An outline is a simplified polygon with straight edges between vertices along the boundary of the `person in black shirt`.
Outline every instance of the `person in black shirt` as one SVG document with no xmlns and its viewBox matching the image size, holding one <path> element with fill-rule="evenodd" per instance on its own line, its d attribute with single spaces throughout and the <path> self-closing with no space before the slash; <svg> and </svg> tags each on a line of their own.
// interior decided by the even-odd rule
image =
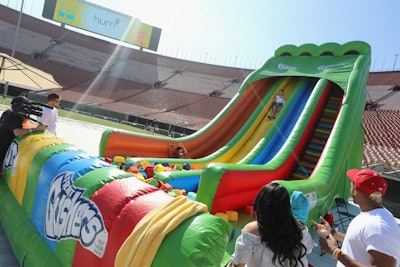
<svg viewBox="0 0 400 267">
<path fill-rule="evenodd" d="M 11 108 L 3 113 L 0 119 L 0 174 L 3 170 L 3 162 L 8 149 L 10 145 L 16 136 L 20 136 L 28 134 L 33 132 L 44 131 L 47 127 L 44 125 L 40 125 L 34 128 L 24 129 L 22 124 L 29 118 L 27 118 L 17 111 L 21 106 L 23 101 L 28 101 L 26 97 L 18 96 L 11 101 Z"/>
</svg>

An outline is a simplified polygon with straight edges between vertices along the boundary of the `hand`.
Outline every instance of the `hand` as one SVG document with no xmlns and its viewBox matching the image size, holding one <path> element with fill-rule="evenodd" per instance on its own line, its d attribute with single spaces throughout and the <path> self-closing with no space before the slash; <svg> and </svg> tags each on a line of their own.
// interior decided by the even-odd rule
<svg viewBox="0 0 400 267">
<path fill-rule="evenodd" d="M 332 254 L 333 252 L 337 247 L 337 240 L 331 235 L 330 234 L 327 238 L 325 237 L 321 237 L 319 238 L 319 242 L 320 248 L 324 251 L 329 254 Z"/>
<path fill-rule="evenodd" d="M 39 132 L 40 131 L 44 131 L 48 128 L 46 127 L 48 126 L 44 125 L 41 124 L 35 128 L 35 131 Z"/>
<path fill-rule="evenodd" d="M 312 221 L 312 224 L 315 231 L 319 234 L 324 237 L 328 237 L 331 233 L 332 228 L 331 227 L 329 223 L 321 216 L 320 217 L 322 224 L 320 224 L 314 221 Z"/>
</svg>

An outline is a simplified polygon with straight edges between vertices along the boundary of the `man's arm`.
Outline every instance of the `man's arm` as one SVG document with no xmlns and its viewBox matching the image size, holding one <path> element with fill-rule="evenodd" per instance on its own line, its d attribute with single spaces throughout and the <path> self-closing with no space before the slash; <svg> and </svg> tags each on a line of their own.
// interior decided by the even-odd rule
<svg viewBox="0 0 400 267">
<path fill-rule="evenodd" d="M 357 261 L 341 251 L 337 252 L 338 248 L 337 245 L 337 241 L 332 235 L 327 239 L 320 236 L 320 246 L 322 250 L 332 255 L 337 260 L 347 267 L 366 267 L 369 265 L 365 265 Z M 397 267 L 396 263 L 396 259 L 386 254 L 373 250 L 369 250 L 368 255 L 371 266 L 376 267 Z"/>
<path fill-rule="evenodd" d="M 372 250 L 371 250 L 369 251 L 368 252 L 369 260 L 371 264 L 371 266 L 376 267 L 397 267 L 396 263 L 396 259 L 386 254 L 384 254 L 380 252 Z M 365 265 L 353 259 L 347 255 L 341 252 L 337 259 L 339 261 L 344 265 L 347 267 L 367 267 L 367 265 Z"/>
<path fill-rule="evenodd" d="M 33 132 L 37 132 L 46 130 L 47 126 L 43 125 L 40 125 L 34 128 L 30 128 L 28 129 L 18 128 L 13 130 L 15 136 L 20 136 L 28 134 Z"/>
<path fill-rule="evenodd" d="M 345 234 L 337 231 L 333 229 L 332 231 L 331 229 L 331 235 L 338 241 L 342 243 L 343 243 L 345 236 Z"/>
<path fill-rule="evenodd" d="M 369 260 L 372 266 L 383 267 L 383 266 L 392 267 L 397 267 L 395 258 L 391 256 L 375 250 L 369 250 L 368 252 Z"/>
<path fill-rule="evenodd" d="M 314 221 L 312 221 L 312 224 L 315 231 L 322 236 L 330 237 L 328 236 L 331 235 L 338 241 L 341 242 L 343 242 L 345 235 L 345 234 L 338 232 L 332 228 L 328 222 L 321 216 L 320 217 L 322 223 L 318 223 Z"/>
</svg>

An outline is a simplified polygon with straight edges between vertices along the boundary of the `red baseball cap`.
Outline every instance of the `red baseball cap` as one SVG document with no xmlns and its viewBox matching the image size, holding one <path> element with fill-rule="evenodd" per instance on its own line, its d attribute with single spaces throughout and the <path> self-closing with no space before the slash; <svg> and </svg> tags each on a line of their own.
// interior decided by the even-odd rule
<svg viewBox="0 0 400 267">
<path fill-rule="evenodd" d="M 360 191 L 368 196 L 370 196 L 372 193 L 379 192 L 384 196 L 387 188 L 387 184 L 384 178 L 377 172 L 370 169 L 365 169 L 361 170 L 355 169 L 351 169 L 347 171 L 347 176 L 353 181 L 355 185 Z"/>
</svg>

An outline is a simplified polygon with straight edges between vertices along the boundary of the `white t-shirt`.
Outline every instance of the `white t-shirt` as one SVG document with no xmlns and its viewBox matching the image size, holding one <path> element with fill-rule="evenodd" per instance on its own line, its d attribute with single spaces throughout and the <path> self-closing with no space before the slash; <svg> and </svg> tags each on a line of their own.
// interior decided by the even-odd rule
<svg viewBox="0 0 400 267">
<path fill-rule="evenodd" d="M 238 238 L 236 242 L 235 248 L 235 252 L 232 256 L 232 260 L 234 264 L 243 263 L 247 263 L 246 266 L 249 267 L 272 266 L 277 266 L 272 264 L 272 260 L 274 253 L 261 242 L 261 237 L 252 234 L 247 232 L 243 232 Z M 314 243 L 310 234 L 306 226 L 302 231 L 303 236 L 302 243 L 307 249 L 306 253 L 308 254 L 311 253 L 314 246 Z M 305 267 L 309 266 L 308 265 L 308 261 L 305 255 L 304 257 L 301 258 L 301 261 Z"/>
<path fill-rule="evenodd" d="M 276 95 L 275 100 L 276 103 L 279 104 L 284 104 L 285 102 L 284 96 L 283 98 L 281 95 Z"/>
<path fill-rule="evenodd" d="M 370 267 L 371 265 L 368 259 L 368 255 L 367 251 L 371 250 L 375 250 L 388 255 L 392 256 L 397 259 L 397 265 L 400 261 L 400 228 L 397 224 L 392 214 L 384 208 L 379 208 L 366 212 L 362 212 L 353 219 L 349 225 L 342 247 L 342 252 L 354 259 Z M 342 263 L 338 262 L 336 266 L 344 266 Z"/>
<path fill-rule="evenodd" d="M 44 125 L 47 125 L 47 130 L 55 134 L 56 134 L 56 126 L 58 118 L 57 108 L 50 109 L 50 108 L 43 107 L 43 112 L 41 117 L 39 121 Z"/>
</svg>

